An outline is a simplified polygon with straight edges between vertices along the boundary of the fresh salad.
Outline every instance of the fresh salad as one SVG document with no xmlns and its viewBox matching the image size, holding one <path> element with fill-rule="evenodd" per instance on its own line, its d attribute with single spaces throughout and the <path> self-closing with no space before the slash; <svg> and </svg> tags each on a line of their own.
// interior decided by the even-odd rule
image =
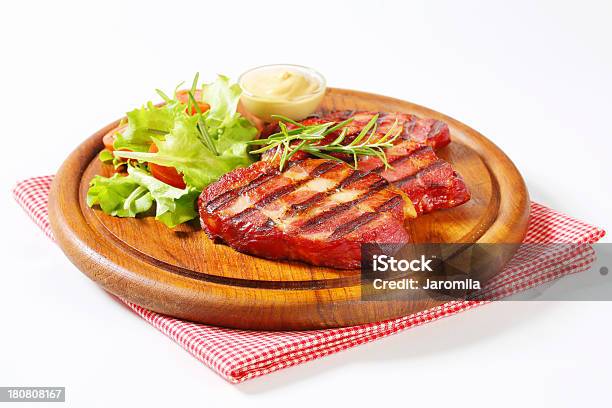
<svg viewBox="0 0 612 408">
<path fill-rule="evenodd" d="M 159 107 L 150 102 L 140 108 L 127 113 L 127 119 L 103 138 L 105 147 L 100 156 L 100 160 L 113 165 L 116 171 L 112 177 L 95 176 L 92 180 L 87 195 L 87 202 L 90 207 L 97 205 L 107 214 L 120 217 L 134 217 L 155 207 L 155 218 L 171 228 L 197 217 L 196 202 L 199 195 L 206 186 L 233 169 L 250 165 L 253 161 L 248 142 L 257 138 L 257 128 L 237 111 L 241 92 L 240 85 L 230 83 L 229 78 L 220 75 L 215 82 L 199 86 L 197 73 L 189 90 L 179 90 L 179 84 L 172 97 L 157 89 L 165 103 Z"/>
</svg>

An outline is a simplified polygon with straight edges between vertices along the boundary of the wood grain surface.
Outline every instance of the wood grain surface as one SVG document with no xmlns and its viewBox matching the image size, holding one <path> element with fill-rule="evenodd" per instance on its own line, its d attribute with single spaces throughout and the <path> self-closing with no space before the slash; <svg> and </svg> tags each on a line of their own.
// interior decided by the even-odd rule
<svg viewBox="0 0 612 408">
<path fill-rule="evenodd" d="M 239 253 L 226 246 L 215 244 L 202 232 L 196 221 L 171 230 L 151 217 L 128 219 L 108 216 L 100 210 L 87 208 L 85 197 L 89 182 L 94 175 L 108 172 L 96 158 L 102 147 L 102 136 L 116 126 L 117 121 L 102 129 L 83 142 L 65 161 L 55 178 L 49 199 L 49 212 L 52 229 L 59 244 L 69 258 L 79 269 L 109 292 L 154 311 L 194 321 L 221 326 L 262 330 L 311 329 L 344 326 L 393 318 L 439 305 L 442 301 L 424 297 L 398 301 L 361 301 L 360 271 L 343 271 L 292 262 L 270 261 Z M 325 109 L 359 109 L 411 113 L 444 121 L 450 126 L 452 144 L 437 151 L 438 155 L 450 162 L 463 177 L 472 194 L 472 199 L 462 206 L 425 215 L 409 222 L 407 226 L 416 242 L 467 243 L 521 243 L 525 235 L 529 213 L 529 198 L 523 179 L 509 158 L 489 140 L 471 128 L 447 116 L 415 104 L 383 96 L 348 90 L 329 88 L 323 103 Z M 507 251 L 491 269 L 493 274 L 513 253 Z"/>
</svg>

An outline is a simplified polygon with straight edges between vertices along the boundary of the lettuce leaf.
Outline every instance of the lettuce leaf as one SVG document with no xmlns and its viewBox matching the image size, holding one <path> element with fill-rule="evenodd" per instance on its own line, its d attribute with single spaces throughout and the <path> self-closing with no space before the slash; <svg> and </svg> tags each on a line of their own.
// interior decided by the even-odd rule
<svg viewBox="0 0 612 408">
<path fill-rule="evenodd" d="M 246 142 L 254 139 L 257 133 L 256 128 L 236 111 L 241 88 L 229 84 L 227 77 L 220 76 L 215 83 L 204 86 L 205 100 L 211 105 L 211 109 L 203 114 L 189 115 L 183 111 L 175 113 L 173 125 L 168 134 L 161 136 L 149 136 L 157 146 L 159 152 L 153 153 L 138 151 L 129 152 L 115 151 L 115 156 L 127 159 L 135 159 L 177 169 L 182 175 L 187 186 L 201 191 L 224 174 L 238 167 L 245 167 L 253 163 Z M 213 153 L 203 142 L 197 127 L 199 121 L 203 122 L 218 154 Z"/>
<path fill-rule="evenodd" d="M 202 97 L 205 102 L 210 105 L 210 109 L 205 120 L 207 127 L 214 132 L 223 127 L 232 127 L 233 121 L 237 119 L 237 108 L 242 91 L 238 84 L 230 84 L 230 78 L 219 74 L 217 80 L 212 83 L 203 85 L 202 90 Z"/>
<path fill-rule="evenodd" d="M 116 139 L 113 145 L 115 150 L 124 149 L 133 151 L 144 152 L 148 151 L 152 141 L 152 137 L 158 137 L 168 132 L 172 129 L 176 114 L 181 110 L 179 104 L 165 105 L 157 108 L 150 101 L 147 105 L 127 113 L 127 127 L 125 131 L 121 133 L 117 133 Z"/>
<path fill-rule="evenodd" d="M 249 127 L 244 125 L 242 121 L 236 122 L 235 126 L 221 137 L 222 142 L 216 141 L 218 156 L 213 153 L 201 142 L 199 133 L 196 128 L 197 116 L 184 115 L 181 119 L 176 119 L 174 129 L 163 139 L 154 139 L 159 151 L 155 153 L 131 152 L 115 152 L 115 156 L 131 159 L 135 159 L 175 168 L 182 174 L 186 185 L 201 191 L 209 184 L 215 181 L 224 174 L 238 167 L 248 166 L 251 162 L 245 141 L 252 140 L 253 133 Z"/>
<path fill-rule="evenodd" d="M 112 163 L 115 158 L 113 154 L 109 150 L 103 149 L 99 154 L 99 160 L 103 162 L 108 164 Z"/>
<path fill-rule="evenodd" d="M 156 219 L 170 228 L 173 228 L 178 225 L 196 218 L 198 215 L 196 208 L 199 192 L 192 190 L 189 193 L 175 200 L 174 201 L 174 210 L 165 212 L 157 216 Z"/>
<path fill-rule="evenodd" d="M 157 179 L 144 170 L 130 166 L 128 168 L 128 176 L 130 176 L 142 187 L 147 189 L 156 203 L 156 219 L 168 219 L 169 213 L 175 215 L 170 219 L 180 219 L 187 216 L 186 221 L 195 218 L 197 214 L 195 210 L 195 201 L 199 195 L 197 191 L 193 191 L 187 188 L 181 189 L 171 186 Z M 168 226 L 174 226 L 184 221 L 181 221 Z M 177 204 L 178 200 L 182 200 L 181 202 Z M 186 203 L 190 203 L 187 207 Z"/>
<path fill-rule="evenodd" d="M 87 195 L 87 204 L 91 207 L 97 204 L 107 214 L 120 217 L 134 217 L 151 209 L 153 202 L 157 205 L 155 218 L 172 228 L 177 225 L 195 218 L 197 214 L 195 207 L 199 191 L 188 189 L 180 189 L 173 187 L 158 180 L 144 170 L 136 167 L 128 166 L 128 175 L 124 176 L 116 174 L 109 178 L 97 176 L 92 179 Z"/>
<path fill-rule="evenodd" d="M 87 194 L 87 204 L 91 207 L 98 204 L 104 212 L 113 216 L 124 217 L 134 217 L 138 214 L 148 211 L 151 207 L 153 202 L 153 198 L 147 189 L 139 185 L 132 177 L 116 174 L 109 178 L 99 176 L 95 176 L 90 183 L 90 187 Z"/>
</svg>

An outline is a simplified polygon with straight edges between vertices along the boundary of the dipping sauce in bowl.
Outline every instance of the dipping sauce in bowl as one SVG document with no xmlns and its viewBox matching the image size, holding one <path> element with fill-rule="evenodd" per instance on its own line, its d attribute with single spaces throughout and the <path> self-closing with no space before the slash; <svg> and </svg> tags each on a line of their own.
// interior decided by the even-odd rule
<svg viewBox="0 0 612 408">
<path fill-rule="evenodd" d="M 243 91 L 241 102 L 248 111 L 255 116 L 267 122 L 272 121 L 271 114 L 282 115 L 294 120 L 299 120 L 303 119 L 315 111 L 324 97 L 326 86 L 326 82 L 323 76 L 313 69 L 297 65 L 283 64 L 269 65 L 254 68 L 242 74 L 239 79 L 239 83 Z"/>
</svg>

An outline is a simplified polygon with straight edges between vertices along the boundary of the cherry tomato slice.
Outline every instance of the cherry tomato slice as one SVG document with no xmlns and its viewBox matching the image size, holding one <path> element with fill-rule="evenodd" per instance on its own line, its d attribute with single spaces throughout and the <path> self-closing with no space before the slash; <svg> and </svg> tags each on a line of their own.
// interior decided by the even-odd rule
<svg viewBox="0 0 612 408">
<path fill-rule="evenodd" d="M 153 176 L 157 179 L 165 183 L 177 188 L 184 189 L 186 185 L 182 177 L 175 168 L 171 167 L 161 166 L 153 163 L 149 163 L 149 168 Z M 148 152 L 154 153 L 158 151 L 157 145 L 152 144 Z"/>
<path fill-rule="evenodd" d="M 200 110 L 202 113 L 210 109 L 209 105 L 201 100 L 202 96 L 202 91 L 197 89 L 194 93 L 194 97 Z M 179 102 L 189 105 L 189 99 L 188 90 L 181 90 L 176 93 L 176 97 Z M 197 110 L 195 107 L 191 107 L 191 109 L 187 112 L 191 115 L 197 114 Z"/>
</svg>

